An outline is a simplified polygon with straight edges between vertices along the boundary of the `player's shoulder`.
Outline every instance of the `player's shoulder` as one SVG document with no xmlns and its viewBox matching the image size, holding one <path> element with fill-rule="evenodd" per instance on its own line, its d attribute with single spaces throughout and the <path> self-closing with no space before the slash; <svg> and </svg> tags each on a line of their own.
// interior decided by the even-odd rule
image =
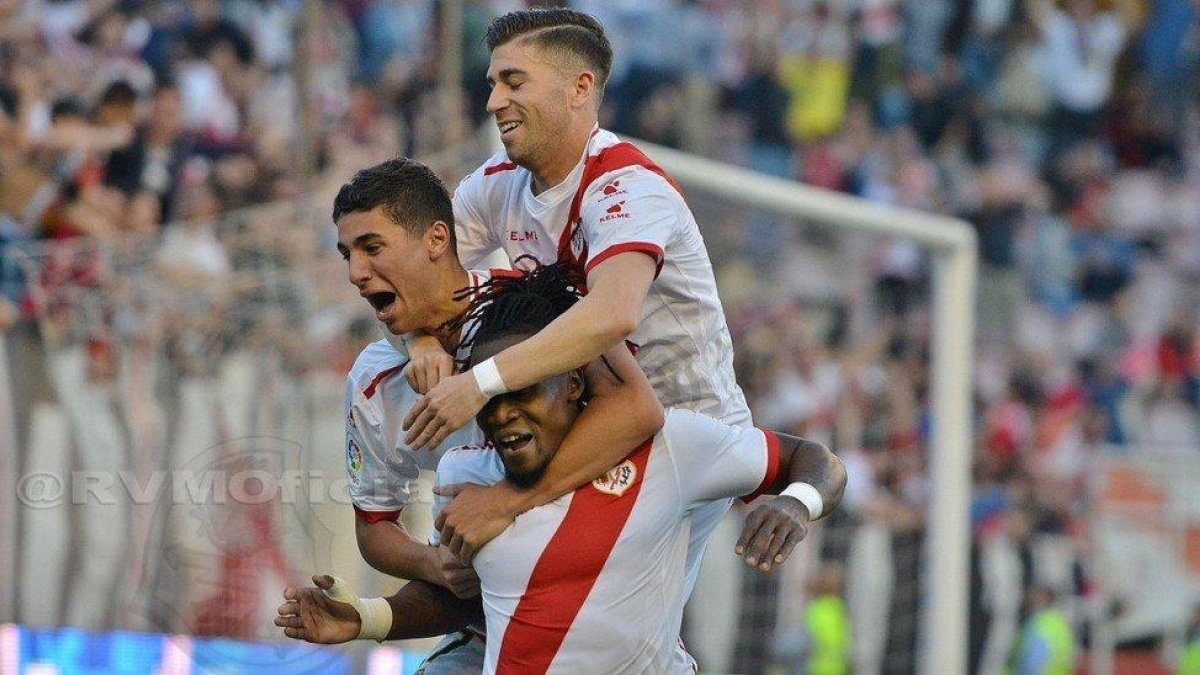
<svg viewBox="0 0 1200 675">
<path fill-rule="evenodd" d="M 745 433 L 746 429 L 733 426 L 703 413 L 683 408 L 666 408 L 664 425 L 659 434 L 661 440 L 670 446 L 678 448 L 690 448 L 700 445 L 720 444 L 722 440 Z"/>
<path fill-rule="evenodd" d="M 681 194 L 674 178 L 635 144 L 621 139 L 611 132 L 600 130 L 593 139 L 590 148 L 591 154 L 589 175 L 590 181 L 586 190 L 606 200 L 662 192 Z"/>
<path fill-rule="evenodd" d="M 455 191 L 455 197 L 459 196 L 461 190 L 465 195 L 488 191 L 502 186 L 507 187 L 510 181 L 519 177 L 523 169 L 509 158 L 503 149 L 494 154 L 474 171 L 469 174 L 462 179 Z"/>
<path fill-rule="evenodd" d="M 387 339 L 381 339 L 367 345 L 359 354 L 350 370 L 349 381 L 357 390 L 364 392 L 369 391 L 373 385 L 377 386 L 382 379 L 396 373 L 407 364 L 409 357 L 398 339 L 395 345 Z"/>
<path fill-rule="evenodd" d="M 437 484 L 470 483 L 489 485 L 497 483 L 504 478 L 504 468 L 498 452 L 489 445 L 477 443 L 457 446 L 446 451 L 439 461 L 437 468 Z"/>
</svg>

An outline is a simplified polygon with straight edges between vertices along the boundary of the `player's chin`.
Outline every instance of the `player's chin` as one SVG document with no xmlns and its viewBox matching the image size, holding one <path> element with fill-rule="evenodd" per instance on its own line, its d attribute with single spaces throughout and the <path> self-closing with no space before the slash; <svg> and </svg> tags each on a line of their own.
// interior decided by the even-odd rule
<svg viewBox="0 0 1200 675">
<path fill-rule="evenodd" d="M 514 485 L 522 489 L 530 487 L 536 484 L 542 472 L 542 467 L 538 466 L 536 458 L 531 455 L 527 457 L 503 457 L 507 479 Z"/>
<path fill-rule="evenodd" d="M 394 335 L 403 335 L 417 330 L 420 326 L 411 325 L 411 322 L 406 321 L 402 318 L 403 314 L 399 312 L 395 312 L 395 314 L 386 320 L 380 322 L 388 331 Z"/>
</svg>

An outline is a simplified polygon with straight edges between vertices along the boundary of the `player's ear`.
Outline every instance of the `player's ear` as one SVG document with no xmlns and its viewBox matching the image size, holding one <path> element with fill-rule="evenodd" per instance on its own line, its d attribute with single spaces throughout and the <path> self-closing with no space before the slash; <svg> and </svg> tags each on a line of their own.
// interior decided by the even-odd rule
<svg viewBox="0 0 1200 675">
<path fill-rule="evenodd" d="M 580 108 L 589 104 L 595 95 L 596 84 L 595 75 L 592 71 L 586 70 L 579 73 L 575 79 L 571 103 L 573 108 Z"/>
<path fill-rule="evenodd" d="M 572 403 L 578 403 L 584 399 L 586 386 L 582 368 L 577 368 L 567 373 L 568 379 L 568 400 Z"/>
<path fill-rule="evenodd" d="M 433 223 L 428 229 L 425 236 L 425 240 L 430 260 L 437 260 L 448 254 L 453 254 L 450 226 L 443 221 L 439 220 Z"/>
</svg>

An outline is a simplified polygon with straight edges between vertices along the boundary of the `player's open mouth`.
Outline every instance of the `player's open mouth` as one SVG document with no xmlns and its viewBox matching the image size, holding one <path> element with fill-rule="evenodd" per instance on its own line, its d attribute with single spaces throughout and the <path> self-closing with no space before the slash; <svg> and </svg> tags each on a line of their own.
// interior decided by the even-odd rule
<svg viewBox="0 0 1200 675">
<path fill-rule="evenodd" d="M 519 127 L 522 123 L 518 121 L 511 121 L 507 122 L 501 122 L 497 124 L 502 137 Z"/>
<path fill-rule="evenodd" d="M 395 305 L 396 294 L 391 292 L 376 292 L 365 296 L 368 301 L 376 311 L 376 315 L 381 321 L 385 318 L 389 311 Z"/>
<path fill-rule="evenodd" d="M 506 432 L 496 436 L 495 442 L 498 448 L 505 453 L 515 453 L 525 448 L 533 439 L 533 435 L 526 433 Z"/>
</svg>

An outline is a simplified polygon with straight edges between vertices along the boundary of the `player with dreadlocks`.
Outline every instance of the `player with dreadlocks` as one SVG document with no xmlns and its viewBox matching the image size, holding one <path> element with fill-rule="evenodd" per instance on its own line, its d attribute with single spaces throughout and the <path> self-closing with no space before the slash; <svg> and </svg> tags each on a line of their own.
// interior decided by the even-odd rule
<svg viewBox="0 0 1200 675">
<path fill-rule="evenodd" d="M 475 553 L 487 637 L 484 672 L 695 672 L 696 664 L 678 639 L 683 612 L 690 512 L 713 502 L 771 492 L 818 519 L 838 505 L 846 479 L 840 461 L 820 444 L 751 427 L 737 428 L 689 410 L 668 408 L 664 427 L 601 477 L 545 505 L 534 508 Z M 456 447 L 443 456 L 438 468 L 438 483 L 457 482 L 534 484 L 587 404 L 587 384 L 578 371 L 570 371 L 492 398 L 475 419 L 489 445 Z M 275 623 L 290 637 L 321 643 L 345 642 L 365 632 L 401 639 L 454 628 L 479 617 L 479 601 L 432 594 L 424 584 L 410 584 L 390 598 L 358 599 L 341 581 L 318 575 L 315 588 L 288 588 Z M 538 266 L 520 276 L 497 277 L 471 291 L 478 294 L 465 315 L 478 323 L 464 339 L 471 344 L 471 366 L 531 337 L 577 303 L 582 288 L 581 277 L 568 264 Z M 809 519 L 791 519 L 785 510 L 758 507 L 741 545 L 763 550 L 763 557 L 781 563 L 802 538 Z"/>
</svg>

